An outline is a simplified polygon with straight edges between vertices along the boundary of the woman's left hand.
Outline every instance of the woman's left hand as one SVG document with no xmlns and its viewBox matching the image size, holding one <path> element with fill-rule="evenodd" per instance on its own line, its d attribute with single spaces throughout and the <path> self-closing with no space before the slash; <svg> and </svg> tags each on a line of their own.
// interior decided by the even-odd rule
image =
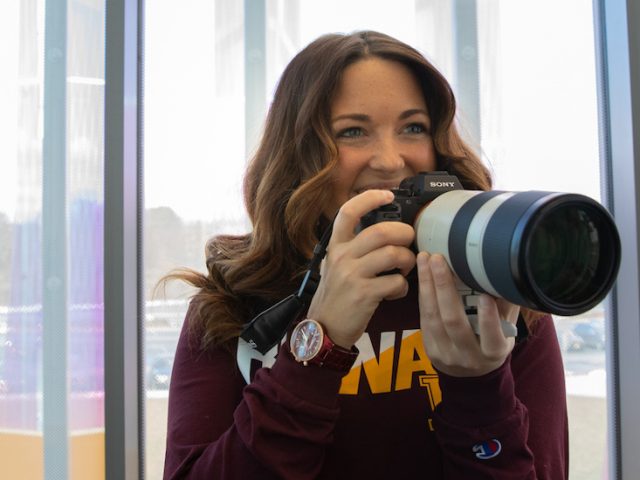
<svg viewBox="0 0 640 480">
<path fill-rule="evenodd" d="M 481 376 L 500 367 L 513 349 L 515 341 L 513 337 L 505 337 L 502 331 L 500 318 L 516 324 L 520 308 L 500 298 L 494 298 L 485 294 L 480 294 L 478 307 L 479 335 L 475 334 L 469 323 L 460 294 L 457 288 L 455 278 L 443 256 L 438 254 L 430 255 L 425 252 L 420 252 L 417 259 L 419 279 L 419 301 L 422 336 L 426 352 L 434 367 L 440 371 L 452 376 L 462 377 Z"/>
</svg>

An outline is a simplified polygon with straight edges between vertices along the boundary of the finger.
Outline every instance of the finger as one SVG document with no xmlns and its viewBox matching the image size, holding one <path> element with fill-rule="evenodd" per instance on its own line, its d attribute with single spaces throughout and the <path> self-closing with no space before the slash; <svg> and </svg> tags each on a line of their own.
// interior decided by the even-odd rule
<svg viewBox="0 0 640 480">
<path fill-rule="evenodd" d="M 373 277 L 383 272 L 399 269 L 403 276 L 407 275 L 415 265 L 416 261 L 415 255 L 412 251 L 405 247 L 391 245 L 387 245 L 371 252 L 360 258 L 358 263 L 359 267 L 359 273 L 365 277 Z"/>
<path fill-rule="evenodd" d="M 438 254 L 433 254 L 429 261 L 429 265 L 433 278 L 434 285 L 441 318 L 445 329 L 449 337 L 460 346 L 472 347 L 476 342 L 475 335 L 468 321 L 464 307 L 453 275 L 446 261 L 442 255 Z"/>
<path fill-rule="evenodd" d="M 486 356 L 490 358 L 498 358 L 505 355 L 510 349 L 513 343 L 513 339 L 505 337 L 501 325 L 501 315 L 496 300 L 492 297 L 485 294 L 480 294 L 478 301 L 478 316 L 480 344 L 481 349 Z"/>
<path fill-rule="evenodd" d="M 380 300 L 393 300 L 405 297 L 408 292 L 409 284 L 405 277 L 400 274 L 392 274 L 372 279 L 370 283 L 370 289 Z"/>
<path fill-rule="evenodd" d="M 362 217 L 368 212 L 393 201 L 394 197 L 393 193 L 388 190 L 368 190 L 352 198 L 343 204 L 339 210 L 334 222 L 332 237 L 330 244 L 336 242 L 346 242 L 352 239 L 355 235 L 355 231 Z"/>
<path fill-rule="evenodd" d="M 441 321 L 435 286 L 431 270 L 429 265 L 430 255 L 426 252 L 420 252 L 417 257 L 417 264 L 419 287 L 419 305 L 421 324 L 425 344 L 434 347 L 438 345 L 444 345 L 449 342 L 449 338 Z"/>
<path fill-rule="evenodd" d="M 408 247 L 411 245 L 415 237 L 415 232 L 412 226 L 402 222 L 392 221 L 385 221 L 366 228 L 357 235 L 353 243 L 353 256 L 360 257 L 376 249 L 386 245 L 392 245 Z"/>
</svg>

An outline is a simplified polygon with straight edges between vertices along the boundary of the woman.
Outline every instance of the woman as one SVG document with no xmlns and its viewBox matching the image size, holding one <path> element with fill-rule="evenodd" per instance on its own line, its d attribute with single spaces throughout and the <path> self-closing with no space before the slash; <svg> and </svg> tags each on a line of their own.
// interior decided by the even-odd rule
<svg viewBox="0 0 640 480">
<path fill-rule="evenodd" d="M 444 170 L 456 175 L 466 189 L 490 189 L 490 176 L 480 160 L 461 139 L 454 126 L 455 100 L 447 81 L 423 56 L 407 45 L 375 31 L 324 36 L 311 43 L 294 58 L 283 73 L 266 121 L 264 136 L 246 174 L 244 194 L 253 229 L 249 235 L 216 237 L 207 247 L 207 276 L 187 271 L 177 276 L 199 288 L 190 305 L 176 354 L 171 384 L 165 478 L 426 478 L 435 479 L 566 478 L 568 469 L 566 405 L 562 364 L 551 317 L 523 311 L 530 335 L 518 344 L 501 332 L 500 319 L 516 324 L 520 308 L 482 294 L 478 305 L 479 335 L 471 329 L 451 271 L 441 254 L 412 253 L 413 227 L 401 222 L 380 222 L 356 233 L 362 215 L 390 202 L 401 180 L 423 171 Z M 314 247 L 335 215 L 335 219 L 319 283 L 307 311 L 285 341 L 263 357 L 238 338 L 243 326 L 259 312 L 297 290 Z M 317 335 L 320 353 L 311 348 Z"/>
</svg>

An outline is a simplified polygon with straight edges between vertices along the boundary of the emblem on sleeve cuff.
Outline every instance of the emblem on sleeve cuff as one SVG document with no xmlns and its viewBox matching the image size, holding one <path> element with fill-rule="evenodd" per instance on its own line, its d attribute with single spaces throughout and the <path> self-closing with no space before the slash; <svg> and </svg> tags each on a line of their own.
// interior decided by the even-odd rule
<svg viewBox="0 0 640 480">
<path fill-rule="evenodd" d="M 478 459 L 485 460 L 493 458 L 500 454 L 501 450 L 501 443 L 496 439 L 492 439 L 475 445 L 472 449 Z"/>
</svg>

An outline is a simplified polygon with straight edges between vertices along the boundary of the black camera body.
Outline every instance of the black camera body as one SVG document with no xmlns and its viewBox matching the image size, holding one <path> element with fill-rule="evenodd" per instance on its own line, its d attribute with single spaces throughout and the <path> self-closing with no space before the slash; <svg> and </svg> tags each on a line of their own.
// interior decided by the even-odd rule
<svg viewBox="0 0 640 480">
<path fill-rule="evenodd" d="M 404 179 L 400 184 L 398 189 L 391 189 L 395 196 L 393 202 L 371 211 L 361 218 L 359 231 L 367 227 L 383 221 L 400 221 L 412 225 L 418 214 L 423 207 L 444 193 L 454 190 L 462 190 L 463 188 L 458 178 L 445 171 L 434 171 L 430 172 L 420 172 L 415 176 Z"/>
</svg>

